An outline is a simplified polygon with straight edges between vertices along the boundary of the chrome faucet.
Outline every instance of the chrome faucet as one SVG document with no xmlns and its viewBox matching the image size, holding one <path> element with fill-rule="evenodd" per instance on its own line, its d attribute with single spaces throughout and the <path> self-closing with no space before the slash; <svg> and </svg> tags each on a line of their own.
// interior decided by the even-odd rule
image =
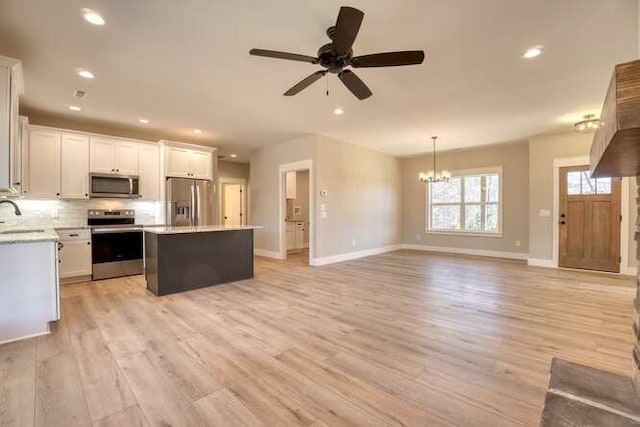
<svg viewBox="0 0 640 427">
<path fill-rule="evenodd" d="M 11 204 L 14 208 L 14 212 L 16 216 L 18 216 L 22 215 L 22 213 L 17 204 L 14 202 L 10 200 L 6 199 L 0 199 L 0 204 L 6 203 Z"/>
</svg>

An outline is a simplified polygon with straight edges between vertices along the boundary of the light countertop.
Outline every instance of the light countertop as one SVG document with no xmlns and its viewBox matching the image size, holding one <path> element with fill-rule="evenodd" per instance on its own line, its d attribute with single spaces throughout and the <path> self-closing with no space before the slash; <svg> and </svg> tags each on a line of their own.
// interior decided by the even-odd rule
<svg viewBox="0 0 640 427">
<path fill-rule="evenodd" d="M 0 244 L 17 244 L 22 243 L 49 242 L 55 242 L 59 240 L 56 232 L 52 227 L 22 226 L 0 226 Z"/>
<path fill-rule="evenodd" d="M 156 234 L 178 234 L 191 233 L 214 232 L 260 229 L 262 226 L 249 225 L 237 226 L 232 226 L 217 225 L 213 226 L 173 226 L 151 227 L 145 227 L 143 231 Z"/>
</svg>

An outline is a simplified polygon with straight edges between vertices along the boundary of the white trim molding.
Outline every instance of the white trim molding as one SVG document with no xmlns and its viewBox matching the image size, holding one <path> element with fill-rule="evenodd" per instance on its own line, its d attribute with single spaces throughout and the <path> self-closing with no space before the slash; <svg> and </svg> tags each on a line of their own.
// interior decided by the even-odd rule
<svg viewBox="0 0 640 427">
<path fill-rule="evenodd" d="M 282 258 L 280 253 L 276 251 L 271 251 L 262 249 L 254 248 L 254 255 L 257 256 L 275 259 L 282 260 L 286 258 Z"/>
<path fill-rule="evenodd" d="M 400 250 L 402 245 L 397 244 L 395 245 L 390 245 L 382 247 L 347 253 L 331 256 L 319 258 L 312 258 L 310 261 L 310 265 L 315 266 L 320 266 L 342 262 L 361 258 L 395 251 Z"/>
<path fill-rule="evenodd" d="M 552 259 L 546 259 L 528 258 L 526 263 L 530 266 L 542 267 L 549 268 L 558 268 L 557 266 Z"/>
<path fill-rule="evenodd" d="M 507 259 L 524 260 L 528 260 L 528 253 L 512 252 L 476 249 L 434 246 L 414 244 L 402 244 L 400 248 L 411 250 L 452 254 L 478 256 Z"/>
</svg>

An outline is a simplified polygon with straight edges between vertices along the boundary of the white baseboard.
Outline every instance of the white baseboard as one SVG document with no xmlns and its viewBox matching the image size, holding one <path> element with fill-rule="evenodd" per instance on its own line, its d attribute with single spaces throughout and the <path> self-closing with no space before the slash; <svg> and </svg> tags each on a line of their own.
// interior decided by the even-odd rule
<svg viewBox="0 0 640 427">
<path fill-rule="evenodd" d="M 281 256 L 279 252 L 266 250 L 262 249 L 254 248 L 254 255 L 257 256 L 275 259 L 281 260 L 286 259 Z"/>
<path fill-rule="evenodd" d="M 559 266 L 555 265 L 554 260 L 550 259 L 546 259 L 528 258 L 526 263 L 530 266 L 533 266 L 549 268 L 556 268 Z"/>
<path fill-rule="evenodd" d="M 401 245 L 390 245 L 386 246 L 354 252 L 319 258 L 312 258 L 309 265 L 315 266 L 319 266 L 342 262 L 370 256 L 395 251 L 401 249 Z"/>
<path fill-rule="evenodd" d="M 403 249 L 443 253 L 467 255 L 488 257 L 509 259 L 524 260 L 528 259 L 528 254 L 524 253 L 474 249 L 449 247 L 434 246 L 414 244 L 402 244 L 401 247 Z"/>
<path fill-rule="evenodd" d="M 23 340 L 42 336 L 50 334 L 50 330 L 48 325 L 47 330 L 48 331 L 27 335 L 22 337 L 16 338 L 11 339 L 3 341 L 0 342 L 0 345 L 6 344 Z"/>
</svg>

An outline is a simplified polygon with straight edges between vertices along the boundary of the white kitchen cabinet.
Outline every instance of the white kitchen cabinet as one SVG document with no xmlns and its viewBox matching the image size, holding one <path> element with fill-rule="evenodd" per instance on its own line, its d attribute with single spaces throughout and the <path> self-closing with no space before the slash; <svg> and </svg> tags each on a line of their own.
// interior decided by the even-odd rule
<svg viewBox="0 0 640 427">
<path fill-rule="evenodd" d="M 0 56 L 0 195 L 20 195 L 21 180 L 22 176 L 21 165 L 21 159 L 22 151 L 20 145 L 20 122 L 18 114 L 19 98 L 24 93 L 21 66 L 20 61 L 10 58 Z"/>
<path fill-rule="evenodd" d="M 34 198 L 56 198 L 60 197 L 60 177 L 61 133 L 56 131 L 51 130 L 31 129 L 29 133 L 29 183 L 28 196 Z"/>
<path fill-rule="evenodd" d="M 59 252 L 59 278 L 66 279 L 77 277 L 85 277 L 92 274 L 91 241 L 90 229 L 71 229 L 67 230 L 57 231 L 60 239 Z"/>
<path fill-rule="evenodd" d="M 140 182 L 139 187 L 141 199 L 146 200 L 160 200 L 160 148 L 158 144 L 140 144 L 139 150 L 140 160 L 140 174 L 139 172 Z"/>
<path fill-rule="evenodd" d="M 287 222 L 286 231 L 286 246 L 287 250 L 302 250 L 304 247 L 304 222 L 300 221 L 301 222 Z"/>
<path fill-rule="evenodd" d="M 289 171 L 291 172 L 286 172 L 285 177 L 285 187 L 286 199 L 296 199 L 297 187 L 297 172 L 293 171 Z"/>
<path fill-rule="evenodd" d="M 138 144 L 134 142 L 124 141 L 105 137 L 91 136 L 90 141 L 90 172 L 108 174 L 133 175 L 139 175 L 139 153 Z"/>
<path fill-rule="evenodd" d="M 168 144 L 164 141 L 165 149 L 165 176 L 170 177 L 204 179 L 209 180 L 213 179 L 214 149 L 206 147 L 200 147 L 188 144 L 172 143 Z"/>
<path fill-rule="evenodd" d="M 212 153 L 203 151 L 191 150 L 189 154 L 189 162 L 191 174 L 191 177 L 199 179 L 212 179 Z"/>
<path fill-rule="evenodd" d="M 88 185 L 89 165 L 89 136 L 84 134 L 64 133 L 61 136 L 60 173 L 60 197 L 64 199 L 85 199 L 89 197 Z"/>
</svg>

